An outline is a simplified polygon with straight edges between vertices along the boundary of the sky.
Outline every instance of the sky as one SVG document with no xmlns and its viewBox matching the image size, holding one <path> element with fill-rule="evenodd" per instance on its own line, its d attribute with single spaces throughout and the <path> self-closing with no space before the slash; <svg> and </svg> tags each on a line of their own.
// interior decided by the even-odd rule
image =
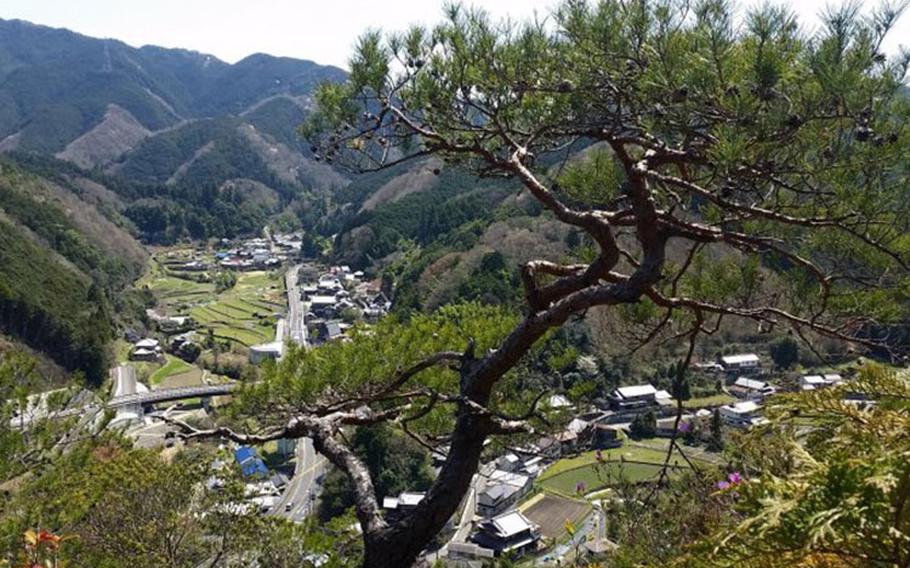
<svg viewBox="0 0 910 568">
<path fill-rule="evenodd" d="M 89 36 L 118 39 L 136 47 L 148 44 L 189 49 L 211 54 L 232 63 L 256 52 L 307 59 L 344 68 L 357 38 L 365 29 L 378 28 L 388 31 L 402 30 L 415 23 L 431 24 L 441 18 L 444 0 L 70 0 L 1 0 L 0 18 L 25 20 L 54 27 L 63 27 Z M 532 16 L 535 11 L 544 16 L 559 0 L 475 0 L 467 3 L 483 7 L 494 16 L 520 19 Z M 830 2 L 826 0 L 800 0 L 789 3 L 811 29 L 818 24 L 817 14 Z M 897 25 L 884 49 L 893 54 L 900 43 L 910 44 L 910 12 Z M 865 0 L 866 7 L 874 5 L 872 1 Z M 747 7 L 755 2 L 745 2 L 740 4 Z"/>
</svg>

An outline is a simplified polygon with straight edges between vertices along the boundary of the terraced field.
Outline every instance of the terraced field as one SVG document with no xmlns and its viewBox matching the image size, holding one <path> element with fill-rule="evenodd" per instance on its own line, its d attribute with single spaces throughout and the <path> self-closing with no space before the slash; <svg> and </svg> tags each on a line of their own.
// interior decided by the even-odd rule
<svg viewBox="0 0 910 568">
<path fill-rule="evenodd" d="M 153 291 L 158 300 L 159 307 L 169 315 L 190 315 L 201 327 L 210 329 L 216 338 L 225 339 L 245 347 L 274 340 L 277 319 L 285 310 L 283 280 L 278 273 L 262 271 L 238 273 L 235 287 L 220 293 L 216 293 L 214 284 L 197 282 L 190 279 L 185 279 L 168 272 L 164 265 L 153 260 L 149 273 L 139 284 Z"/>
</svg>

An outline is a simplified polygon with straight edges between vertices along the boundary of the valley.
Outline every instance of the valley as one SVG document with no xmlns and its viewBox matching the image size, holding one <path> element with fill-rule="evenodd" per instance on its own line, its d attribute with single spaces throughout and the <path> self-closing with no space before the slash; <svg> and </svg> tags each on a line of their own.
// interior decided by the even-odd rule
<svg viewBox="0 0 910 568">
<path fill-rule="evenodd" d="M 546 23 L 493 22 L 485 11 L 451 5 L 436 26 L 362 33 L 346 69 L 259 52 L 230 63 L 207 53 L 128 43 L 0 18 L 0 566 L 434 568 L 570 566 L 577 568 L 892 568 L 910 563 L 910 475 L 908 447 L 910 384 L 910 119 L 906 57 L 879 53 L 880 40 L 898 15 L 846 7 L 809 35 L 782 9 L 752 6 L 744 26 L 727 2 L 591 2 L 563 2 Z"/>
</svg>

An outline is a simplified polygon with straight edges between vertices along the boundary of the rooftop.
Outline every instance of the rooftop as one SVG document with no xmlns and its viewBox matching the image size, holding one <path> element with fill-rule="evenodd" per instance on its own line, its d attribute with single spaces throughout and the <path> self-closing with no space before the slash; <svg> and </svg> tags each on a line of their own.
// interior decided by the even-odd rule
<svg viewBox="0 0 910 568">
<path fill-rule="evenodd" d="M 767 387 L 769 385 L 762 381 L 741 377 L 735 381 L 734 386 L 746 389 L 753 390 L 761 390 Z"/>
<path fill-rule="evenodd" d="M 758 411 L 760 409 L 760 405 L 753 401 L 744 401 L 725 406 L 723 408 L 730 412 L 737 414 L 746 414 Z"/>
<path fill-rule="evenodd" d="M 516 535 L 533 528 L 531 522 L 520 512 L 514 511 L 491 519 L 490 523 L 500 537 L 506 538 Z"/>
<path fill-rule="evenodd" d="M 725 364 L 740 364 L 744 363 L 753 362 L 757 363 L 759 361 L 759 357 L 755 354 L 739 354 L 726 356 L 722 356 L 721 361 Z"/>
<path fill-rule="evenodd" d="M 617 388 L 615 392 L 622 398 L 632 398 L 651 395 L 656 395 L 657 391 L 653 385 L 649 384 L 630 386 Z"/>
</svg>

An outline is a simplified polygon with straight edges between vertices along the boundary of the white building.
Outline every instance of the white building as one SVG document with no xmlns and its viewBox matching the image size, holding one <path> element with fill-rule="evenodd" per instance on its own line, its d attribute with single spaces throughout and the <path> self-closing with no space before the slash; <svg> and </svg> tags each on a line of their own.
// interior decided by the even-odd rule
<svg viewBox="0 0 910 568">
<path fill-rule="evenodd" d="M 511 552 L 515 555 L 519 555 L 526 551 L 535 549 L 540 538 L 537 527 L 532 523 L 521 513 L 517 511 L 513 511 L 482 523 L 472 540 L 482 547 L 492 550 L 497 557 L 505 552 Z"/>
<path fill-rule="evenodd" d="M 777 392 L 776 388 L 768 383 L 761 381 L 744 377 L 739 377 L 729 389 L 734 395 L 749 399 L 762 399 Z"/>
<path fill-rule="evenodd" d="M 727 405 L 720 407 L 719 412 L 725 423 L 731 426 L 739 428 L 745 428 L 766 421 L 760 414 L 760 405 L 755 402 L 750 400 Z"/>
<path fill-rule="evenodd" d="M 800 378 L 800 387 L 802 391 L 814 390 L 835 385 L 843 381 L 842 377 L 838 374 L 827 374 L 823 375 L 805 375 Z"/>
<path fill-rule="evenodd" d="M 284 350 L 284 345 L 283 341 L 275 341 L 267 343 L 251 346 L 249 349 L 249 360 L 253 365 L 258 364 L 268 359 L 277 360 L 283 356 Z"/>
<path fill-rule="evenodd" d="M 609 395 L 611 406 L 616 410 L 626 410 L 646 407 L 656 404 L 657 389 L 651 384 L 622 387 L 618 388 Z"/>
<path fill-rule="evenodd" d="M 758 355 L 749 353 L 751 354 L 739 354 L 720 357 L 720 362 L 726 372 L 742 370 L 757 370 L 760 366 L 760 360 Z"/>
</svg>

